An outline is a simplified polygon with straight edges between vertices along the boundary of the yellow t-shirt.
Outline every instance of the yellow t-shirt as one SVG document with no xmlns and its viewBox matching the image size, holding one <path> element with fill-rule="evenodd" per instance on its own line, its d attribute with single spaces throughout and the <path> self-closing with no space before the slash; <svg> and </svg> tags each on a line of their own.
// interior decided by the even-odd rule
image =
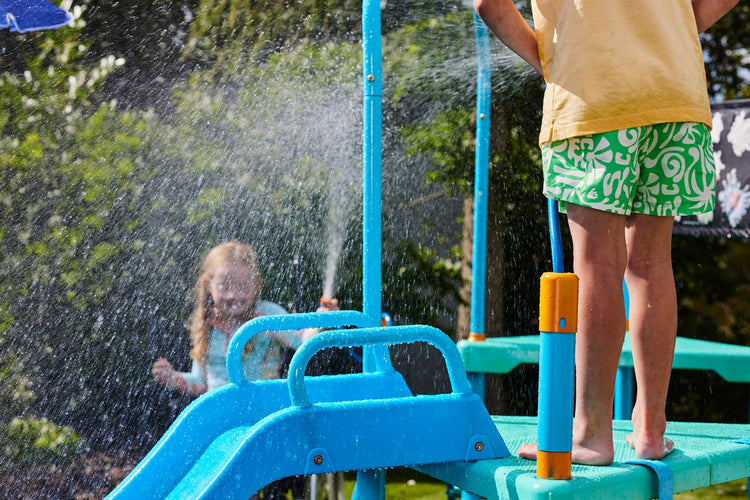
<svg viewBox="0 0 750 500">
<path fill-rule="evenodd" d="M 546 82 L 540 144 L 572 137 L 664 122 L 702 122 L 711 127 L 711 118 L 702 53 L 690 0 L 531 0 L 540 56 Z"/>
</svg>

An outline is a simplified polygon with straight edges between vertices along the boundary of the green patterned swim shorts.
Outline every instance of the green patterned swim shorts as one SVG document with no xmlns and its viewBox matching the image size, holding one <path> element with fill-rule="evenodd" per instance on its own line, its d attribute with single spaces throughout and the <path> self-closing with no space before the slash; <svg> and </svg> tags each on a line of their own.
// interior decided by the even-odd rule
<svg viewBox="0 0 750 500">
<path fill-rule="evenodd" d="M 714 206 L 715 171 L 711 137 L 708 127 L 700 123 L 664 123 L 566 139 L 546 144 L 542 148 L 544 175 L 544 195 L 560 201 L 560 210 L 564 212 L 566 202 L 624 215 L 635 213 L 664 216 L 678 216 L 699 214 L 712 211 Z"/>
</svg>

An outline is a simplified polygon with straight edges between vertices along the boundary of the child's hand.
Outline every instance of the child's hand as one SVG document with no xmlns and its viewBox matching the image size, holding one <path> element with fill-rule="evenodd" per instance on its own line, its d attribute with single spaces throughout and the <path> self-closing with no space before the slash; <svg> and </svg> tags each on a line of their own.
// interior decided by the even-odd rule
<svg viewBox="0 0 750 500">
<path fill-rule="evenodd" d="M 339 303 L 338 299 L 334 298 L 330 298 L 332 299 L 321 300 L 321 305 L 316 310 L 316 312 L 322 312 L 335 311 L 340 310 Z"/>
<path fill-rule="evenodd" d="M 158 384 L 170 387 L 174 384 L 176 373 L 170 362 L 163 358 L 161 358 L 155 362 L 152 367 L 152 375 L 154 379 Z"/>
</svg>

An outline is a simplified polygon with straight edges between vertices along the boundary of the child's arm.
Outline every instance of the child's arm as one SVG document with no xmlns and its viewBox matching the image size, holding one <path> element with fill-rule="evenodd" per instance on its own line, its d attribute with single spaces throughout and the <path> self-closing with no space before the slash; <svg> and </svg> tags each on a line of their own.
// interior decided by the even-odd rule
<svg viewBox="0 0 750 500">
<path fill-rule="evenodd" d="M 176 371 L 166 359 L 162 358 L 155 362 L 152 368 L 152 374 L 155 381 L 159 384 L 185 394 L 196 396 L 203 394 L 207 391 L 207 386 L 203 379 L 199 364 L 194 361 L 191 373 L 184 373 Z"/>
<path fill-rule="evenodd" d="M 474 6 L 477 13 L 493 33 L 509 48 L 530 64 L 538 73 L 542 74 L 541 63 L 539 59 L 536 34 L 523 17 L 512 0 L 473 0 Z"/>
<path fill-rule="evenodd" d="M 692 5 L 695 16 L 697 27 L 699 33 L 703 32 L 719 20 L 735 6 L 740 0 L 692 0 Z"/>
</svg>

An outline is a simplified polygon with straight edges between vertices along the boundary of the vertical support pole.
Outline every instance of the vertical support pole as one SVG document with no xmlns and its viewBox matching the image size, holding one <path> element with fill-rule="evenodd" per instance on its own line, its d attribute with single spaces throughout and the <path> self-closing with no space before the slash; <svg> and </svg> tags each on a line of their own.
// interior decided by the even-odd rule
<svg viewBox="0 0 750 500">
<path fill-rule="evenodd" d="M 379 0 L 364 0 L 362 13 L 363 49 L 363 237 L 363 312 L 369 319 L 372 327 L 380 326 L 382 278 L 381 264 L 382 258 L 382 208 L 381 204 L 382 192 L 382 84 L 381 16 Z M 387 346 L 379 345 L 363 349 L 363 368 L 365 372 L 393 370 Z"/>
<path fill-rule="evenodd" d="M 475 41 L 477 50 L 477 84 L 475 169 L 474 190 L 474 213 L 472 259 L 471 322 L 469 340 L 485 340 L 485 308 L 487 233 L 489 148 L 491 77 L 488 30 L 478 15 L 474 12 Z"/>
<path fill-rule="evenodd" d="M 634 390 L 635 386 L 634 379 L 634 368 L 625 366 L 619 366 L 616 379 L 614 399 L 614 418 L 618 420 L 630 420 L 634 403 Z M 625 327 L 627 333 L 629 330 L 629 295 L 627 286 L 624 279 L 622 284 L 625 309 L 626 322 Z"/>
<path fill-rule="evenodd" d="M 382 211 L 381 205 L 382 187 L 382 98 L 381 25 L 380 2 L 373 0 L 363 0 L 363 89 L 364 93 L 363 110 L 363 299 L 363 313 L 372 319 L 372 326 L 379 326 L 381 310 L 381 265 Z"/>
<path fill-rule="evenodd" d="M 615 387 L 614 416 L 615 420 L 630 420 L 634 402 L 633 394 L 634 390 L 634 368 L 625 366 L 619 366 L 617 370 L 617 375 Z"/>
<path fill-rule="evenodd" d="M 473 234 L 472 257 L 472 275 L 471 312 L 469 341 L 485 341 L 485 315 L 487 216 L 489 175 L 489 146 L 491 87 L 491 69 L 488 28 L 474 11 L 475 42 L 477 55 L 477 75 L 476 132 Z M 482 373 L 467 373 L 474 392 L 484 401 L 486 389 L 486 376 Z"/>
<path fill-rule="evenodd" d="M 373 469 L 371 470 L 358 471 L 355 486 L 352 495 L 352 499 L 357 500 L 384 500 L 385 496 L 385 487 L 386 473 L 384 469 Z"/>
<path fill-rule="evenodd" d="M 463 500 L 481 500 L 481 497 L 475 494 L 466 491 L 462 491 L 461 494 L 460 499 Z"/>
<path fill-rule="evenodd" d="M 362 9 L 363 89 L 363 312 L 373 327 L 380 326 L 382 281 L 382 178 L 382 62 L 381 39 L 381 13 L 379 0 L 363 0 Z M 380 470 L 358 471 L 353 498 L 357 500 L 383 500 L 385 496 L 385 470 Z M 370 372 L 388 368 L 391 364 L 387 346 L 380 345 L 373 347 L 365 347 L 363 354 L 363 371 Z"/>
<path fill-rule="evenodd" d="M 559 222 L 558 209 L 558 201 L 552 198 L 548 198 L 548 220 L 551 248 L 553 272 L 558 273 L 562 273 L 564 270 L 564 266 L 561 235 Z"/>
<path fill-rule="evenodd" d="M 575 334 L 577 325 L 578 277 L 573 273 L 546 273 L 541 277 L 540 298 L 540 342 L 537 476 L 544 479 L 569 479 L 571 475 L 571 457 L 574 390 L 574 366 Z"/>
</svg>

